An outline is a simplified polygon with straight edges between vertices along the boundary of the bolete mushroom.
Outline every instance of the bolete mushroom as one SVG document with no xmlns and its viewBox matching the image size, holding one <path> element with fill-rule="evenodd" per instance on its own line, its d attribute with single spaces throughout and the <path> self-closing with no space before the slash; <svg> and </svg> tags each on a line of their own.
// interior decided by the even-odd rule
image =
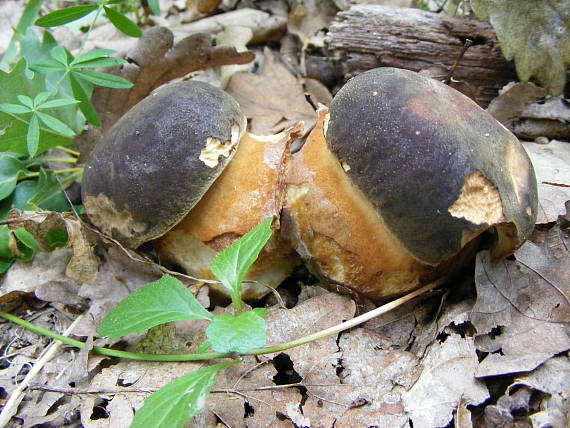
<svg viewBox="0 0 570 428">
<path fill-rule="evenodd" d="M 94 149 L 85 167 L 82 189 L 83 202 L 90 220 L 103 232 L 134 249 L 153 239 L 162 260 L 179 266 L 188 273 L 201 278 L 213 279 L 208 267 L 214 256 L 267 217 L 279 215 L 283 193 L 281 172 L 290 158 L 289 147 L 292 139 L 300 130 L 295 129 L 270 137 L 257 137 L 246 133 L 246 119 L 236 101 L 226 93 L 203 82 L 187 81 L 169 85 L 158 90 L 131 109 L 103 136 Z M 264 284 L 245 284 L 243 298 L 254 298 L 267 293 L 267 285 L 275 287 L 287 276 L 295 263 L 289 245 L 277 234 L 270 242 L 247 279 L 259 280 Z"/>
<path fill-rule="evenodd" d="M 520 246 L 533 229 L 537 213 L 536 179 L 529 159 L 516 137 L 471 100 L 448 86 L 410 71 L 390 68 L 380 68 L 359 75 L 348 82 L 334 98 L 329 111 L 320 110 L 318 123 L 300 152 L 294 155 L 286 181 L 288 187 L 283 217 L 284 231 L 298 251 L 316 271 L 329 280 L 375 299 L 389 298 L 411 290 L 463 264 L 476 250 L 485 231 L 492 235 L 491 253 L 497 259 L 508 256 Z"/>
</svg>

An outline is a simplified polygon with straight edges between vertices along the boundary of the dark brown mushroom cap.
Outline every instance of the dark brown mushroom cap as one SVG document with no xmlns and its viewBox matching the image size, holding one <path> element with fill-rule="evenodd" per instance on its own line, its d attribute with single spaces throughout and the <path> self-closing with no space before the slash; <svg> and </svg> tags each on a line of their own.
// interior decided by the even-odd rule
<svg viewBox="0 0 570 428">
<path fill-rule="evenodd" d="M 353 182 L 376 208 L 388 228 L 413 256 L 424 263 L 435 265 L 455 254 L 473 237 L 489 226 L 496 226 L 498 239 L 493 251 L 497 257 L 508 255 L 521 245 L 533 228 L 537 213 L 537 192 L 535 175 L 528 156 L 516 138 L 490 115 L 461 93 L 439 82 L 410 71 L 390 68 L 381 68 L 366 72 L 350 80 L 333 99 L 326 137 L 329 148 L 337 157 Z"/>
<path fill-rule="evenodd" d="M 246 128 L 246 120 L 236 101 L 224 92 L 202 82 L 188 81 L 173 84 L 161 89 L 144 99 L 123 116 L 103 137 L 93 151 L 85 167 L 82 189 L 83 202 L 90 219 L 104 232 L 129 246 L 134 247 L 162 235 L 184 217 L 209 188 L 235 153 L 238 143 Z"/>
</svg>

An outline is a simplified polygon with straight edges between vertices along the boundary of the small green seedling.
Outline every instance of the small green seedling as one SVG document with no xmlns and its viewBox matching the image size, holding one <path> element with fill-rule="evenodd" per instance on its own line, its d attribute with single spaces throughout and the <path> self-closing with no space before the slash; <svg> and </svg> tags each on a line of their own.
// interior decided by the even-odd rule
<svg viewBox="0 0 570 428">
<path fill-rule="evenodd" d="M 241 297 L 243 279 L 272 234 L 271 228 L 272 218 L 268 218 L 225 250 L 216 256 L 211 265 L 211 270 L 216 277 L 227 289 L 231 297 L 235 315 L 226 314 L 214 316 L 205 309 L 201 305 L 180 281 L 168 275 L 142 288 L 118 304 L 102 321 L 99 327 L 99 334 L 114 339 L 134 333 L 141 333 L 153 327 L 166 323 L 175 321 L 203 319 L 211 323 L 206 329 L 207 345 L 203 352 L 210 348 L 215 352 L 241 354 L 264 347 L 266 343 L 265 309 L 259 308 L 246 312 L 242 312 L 243 304 Z M 136 414 L 132 426 L 138 428 L 172 428 L 181 427 L 192 417 L 199 413 L 203 408 L 218 371 L 238 363 L 238 361 L 208 367 L 186 375 L 167 385 L 149 397 L 142 408 Z"/>
</svg>

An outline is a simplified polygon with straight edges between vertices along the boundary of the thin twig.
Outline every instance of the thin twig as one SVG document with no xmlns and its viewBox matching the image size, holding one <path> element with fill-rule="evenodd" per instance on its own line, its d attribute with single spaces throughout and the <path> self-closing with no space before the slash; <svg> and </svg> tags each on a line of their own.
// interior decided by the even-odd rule
<svg viewBox="0 0 570 428">
<path fill-rule="evenodd" d="M 469 47 L 473 44 L 473 40 L 469 39 L 466 39 L 465 43 L 462 48 L 453 65 L 447 76 L 443 82 L 448 86 L 451 81 L 454 73 L 457 67 L 463 58 L 465 54 Z"/>
<path fill-rule="evenodd" d="M 0 414 L 0 428 L 2 428 L 7 425 L 14 414 L 16 414 L 18 407 L 24 397 L 25 391 L 33 379 L 50 360 L 55 356 L 62 344 L 61 342 L 57 342 L 53 341 L 49 346 L 41 357 L 35 363 L 24 379 L 12 393 L 8 401 Z M 69 335 L 79 323 L 83 316 L 81 315 L 68 327 L 64 333 L 64 336 Z"/>
</svg>

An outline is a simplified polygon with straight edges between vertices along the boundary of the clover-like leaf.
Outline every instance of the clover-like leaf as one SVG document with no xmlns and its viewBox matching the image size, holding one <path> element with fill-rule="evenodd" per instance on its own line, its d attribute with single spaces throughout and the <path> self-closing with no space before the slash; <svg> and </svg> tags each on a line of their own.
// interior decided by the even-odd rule
<svg viewBox="0 0 570 428">
<path fill-rule="evenodd" d="M 241 353 L 245 353 L 265 346 L 266 342 L 266 321 L 253 311 L 249 311 L 240 314 L 236 316 L 227 314 L 216 316 L 206 330 L 206 335 L 211 343 L 213 351 L 224 353 L 234 352 Z"/>
<path fill-rule="evenodd" d="M 182 428 L 194 416 L 200 413 L 204 408 L 206 400 L 215 381 L 217 373 L 221 370 L 236 364 L 236 362 L 228 362 L 210 366 L 183 376 L 165 386 L 147 398 L 142 408 L 138 410 L 131 425 L 131 428 Z"/>
<path fill-rule="evenodd" d="M 103 336 L 108 336 L 112 339 L 135 333 L 141 333 L 155 326 L 174 321 L 201 319 L 209 320 L 213 317 L 195 298 L 180 281 L 166 274 L 160 279 L 143 287 L 119 303 L 102 321 L 99 327 L 99 333 Z"/>
<path fill-rule="evenodd" d="M 229 247 L 215 257 L 210 268 L 212 272 L 222 283 L 230 293 L 232 301 L 238 312 L 241 308 L 241 304 L 242 282 L 246 274 L 271 236 L 272 232 L 271 230 L 272 218 L 268 218 L 261 223 Z"/>
<path fill-rule="evenodd" d="M 570 2 L 566 0 L 551 0 L 547 1 L 521 0 L 514 2 L 510 0 L 472 0 L 471 5 L 476 15 L 481 19 L 489 21 L 495 30 L 504 56 L 508 60 L 514 59 L 518 76 L 524 82 L 534 76 L 553 95 L 560 95 L 564 90 L 567 66 L 570 62 L 570 32 L 568 27 L 570 20 Z"/>
</svg>

